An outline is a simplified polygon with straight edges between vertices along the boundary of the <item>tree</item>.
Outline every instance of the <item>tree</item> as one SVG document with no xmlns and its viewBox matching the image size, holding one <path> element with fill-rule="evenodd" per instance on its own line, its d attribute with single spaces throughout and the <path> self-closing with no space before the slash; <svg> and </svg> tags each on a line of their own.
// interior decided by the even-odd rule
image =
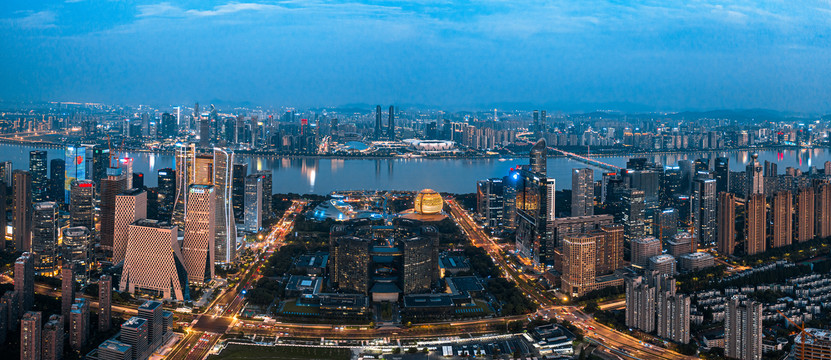
<svg viewBox="0 0 831 360">
<path fill-rule="evenodd" d="M 589 301 L 591 302 L 587 303 L 584 309 L 585 312 L 590 314 L 594 313 L 599 310 L 599 306 L 598 306 L 597 302 L 593 301 Z"/>
</svg>

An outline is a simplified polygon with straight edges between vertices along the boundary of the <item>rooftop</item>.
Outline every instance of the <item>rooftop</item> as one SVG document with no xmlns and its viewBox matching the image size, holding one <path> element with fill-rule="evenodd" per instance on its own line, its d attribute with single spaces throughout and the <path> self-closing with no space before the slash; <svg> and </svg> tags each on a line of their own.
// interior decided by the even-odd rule
<svg viewBox="0 0 831 360">
<path fill-rule="evenodd" d="M 131 317 L 131 318 L 122 324 L 122 328 L 134 329 L 138 329 L 147 323 L 147 320 L 142 318 L 136 317 Z"/>
<path fill-rule="evenodd" d="M 106 340 L 99 345 L 99 349 L 103 348 L 105 349 L 117 351 L 122 353 L 126 353 L 131 350 L 131 346 L 127 344 L 114 340 L 110 339 Z"/>
<path fill-rule="evenodd" d="M 147 301 L 146 301 L 137 308 L 140 310 L 154 310 L 162 306 L 162 303 L 157 301 L 149 300 Z"/>
</svg>

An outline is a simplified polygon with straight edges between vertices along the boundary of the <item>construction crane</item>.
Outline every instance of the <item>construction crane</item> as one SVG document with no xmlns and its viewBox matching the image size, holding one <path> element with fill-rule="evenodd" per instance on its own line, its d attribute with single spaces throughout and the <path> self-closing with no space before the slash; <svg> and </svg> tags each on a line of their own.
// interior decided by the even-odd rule
<svg viewBox="0 0 831 360">
<path fill-rule="evenodd" d="M 811 336 L 815 340 L 819 340 L 814 335 L 806 331 L 803 326 L 798 325 L 791 320 L 783 313 L 779 309 L 775 310 L 788 322 L 800 330 L 800 335 L 802 336 L 802 340 L 801 349 L 796 349 L 800 356 L 800 360 L 805 360 L 805 343 L 807 339 L 805 335 Z M 796 342 L 793 346 L 797 346 Z"/>
</svg>

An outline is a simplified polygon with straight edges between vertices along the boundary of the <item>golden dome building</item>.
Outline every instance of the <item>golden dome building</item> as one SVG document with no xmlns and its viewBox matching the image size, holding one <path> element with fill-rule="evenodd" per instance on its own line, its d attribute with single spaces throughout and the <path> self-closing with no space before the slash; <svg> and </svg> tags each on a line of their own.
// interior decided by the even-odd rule
<svg viewBox="0 0 831 360">
<path fill-rule="evenodd" d="M 414 208 L 400 214 L 404 218 L 426 222 L 435 222 L 443 220 L 448 217 L 443 212 L 444 202 L 440 194 L 434 190 L 430 189 L 424 189 L 414 196 Z"/>
</svg>

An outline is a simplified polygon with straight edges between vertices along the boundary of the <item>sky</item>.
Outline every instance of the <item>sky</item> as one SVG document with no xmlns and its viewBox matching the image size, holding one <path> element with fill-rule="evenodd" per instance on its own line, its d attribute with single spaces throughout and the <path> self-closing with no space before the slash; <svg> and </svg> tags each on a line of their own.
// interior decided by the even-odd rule
<svg viewBox="0 0 831 360">
<path fill-rule="evenodd" d="M 665 0 L 623 1 L 567 0 L 536 1 L 516 0 L 442 1 L 229 1 L 2 0 L 0 8 L 0 101 L 69 101 L 126 104 L 178 105 L 200 101 L 247 102 L 265 106 L 330 107 L 348 104 L 405 104 L 448 108 L 487 109 L 499 106 L 524 106 L 587 111 L 603 109 L 665 111 L 760 108 L 803 113 L 831 113 L 831 0 L 773 0 L 765 1 Z"/>
</svg>

